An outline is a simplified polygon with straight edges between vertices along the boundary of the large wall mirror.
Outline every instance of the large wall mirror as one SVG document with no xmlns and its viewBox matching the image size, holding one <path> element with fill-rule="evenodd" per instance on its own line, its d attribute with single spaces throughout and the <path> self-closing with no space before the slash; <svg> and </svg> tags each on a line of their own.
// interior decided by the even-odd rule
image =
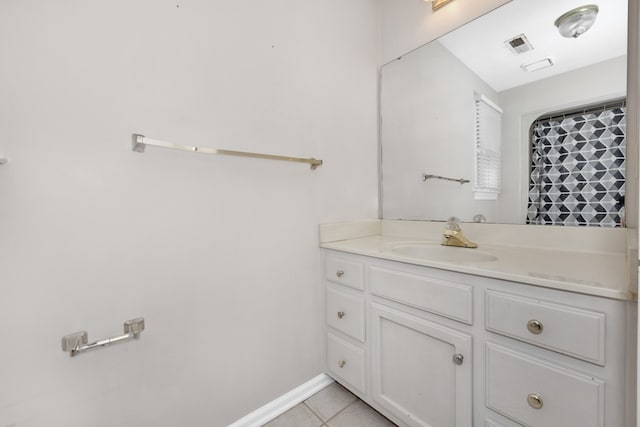
<svg viewBox="0 0 640 427">
<path fill-rule="evenodd" d="M 627 0 L 515 0 L 381 67 L 381 173 L 382 215 L 383 219 L 442 220 L 454 215 L 468 222 L 475 220 L 495 223 L 605 226 L 614 227 L 624 225 L 625 155 L 625 110 L 627 57 Z M 561 35 L 555 21 L 568 12 L 586 5 L 595 5 L 598 10 L 592 27 L 575 37 Z"/>
</svg>

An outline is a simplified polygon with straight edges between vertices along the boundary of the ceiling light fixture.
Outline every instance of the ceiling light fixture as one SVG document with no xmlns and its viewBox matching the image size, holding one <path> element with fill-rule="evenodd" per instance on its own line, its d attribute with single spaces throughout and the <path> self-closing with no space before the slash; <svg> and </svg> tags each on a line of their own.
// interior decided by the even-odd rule
<svg viewBox="0 0 640 427">
<path fill-rule="evenodd" d="M 595 21 L 599 9 L 597 5 L 586 5 L 571 10 L 560 16 L 554 23 L 563 37 L 572 38 L 570 37 L 577 38 L 591 28 Z"/>
<path fill-rule="evenodd" d="M 453 0 L 432 0 L 432 10 L 434 11 L 442 7 L 448 3 L 452 1 Z M 427 1 L 429 0 L 424 0 Z"/>
</svg>

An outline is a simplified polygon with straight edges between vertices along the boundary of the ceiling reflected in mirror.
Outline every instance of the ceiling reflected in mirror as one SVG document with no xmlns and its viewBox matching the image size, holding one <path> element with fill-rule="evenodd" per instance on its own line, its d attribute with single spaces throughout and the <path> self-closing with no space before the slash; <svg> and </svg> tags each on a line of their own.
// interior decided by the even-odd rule
<svg viewBox="0 0 640 427">
<path fill-rule="evenodd" d="M 561 37 L 555 24 L 557 18 L 581 3 L 574 0 L 558 0 L 522 1 L 514 0 L 486 15 L 438 39 L 438 41 L 463 63 L 498 92 L 538 80 L 570 71 L 626 54 L 627 28 L 627 17 L 626 0 L 606 0 L 593 27 L 579 39 Z M 553 66 L 535 73 L 523 72 L 522 67 L 526 64 L 547 59 L 553 61 Z M 531 47 L 522 53 L 508 46 L 511 40 L 524 38 Z"/>
</svg>

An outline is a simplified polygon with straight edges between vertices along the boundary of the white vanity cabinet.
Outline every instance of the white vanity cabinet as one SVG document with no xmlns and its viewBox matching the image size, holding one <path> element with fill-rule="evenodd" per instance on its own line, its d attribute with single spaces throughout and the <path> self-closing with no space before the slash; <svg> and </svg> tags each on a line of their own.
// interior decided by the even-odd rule
<svg viewBox="0 0 640 427">
<path fill-rule="evenodd" d="M 325 369 L 329 375 L 400 426 L 441 427 L 630 427 L 635 425 L 634 396 L 635 379 L 633 341 L 627 333 L 636 313 L 632 302 L 575 293 L 331 250 L 323 248 L 325 335 Z"/>
</svg>

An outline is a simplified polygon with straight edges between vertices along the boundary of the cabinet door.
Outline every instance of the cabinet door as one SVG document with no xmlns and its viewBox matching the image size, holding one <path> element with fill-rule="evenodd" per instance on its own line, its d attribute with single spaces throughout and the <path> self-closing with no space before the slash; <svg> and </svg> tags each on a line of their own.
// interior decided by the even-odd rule
<svg viewBox="0 0 640 427">
<path fill-rule="evenodd" d="M 411 426 L 432 427 L 470 427 L 472 423 L 472 336 L 441 325 L 372 302 L 371 306 L 372 370 L 372 387 L 373 397 L 380 405 Z"/>
</svg>

